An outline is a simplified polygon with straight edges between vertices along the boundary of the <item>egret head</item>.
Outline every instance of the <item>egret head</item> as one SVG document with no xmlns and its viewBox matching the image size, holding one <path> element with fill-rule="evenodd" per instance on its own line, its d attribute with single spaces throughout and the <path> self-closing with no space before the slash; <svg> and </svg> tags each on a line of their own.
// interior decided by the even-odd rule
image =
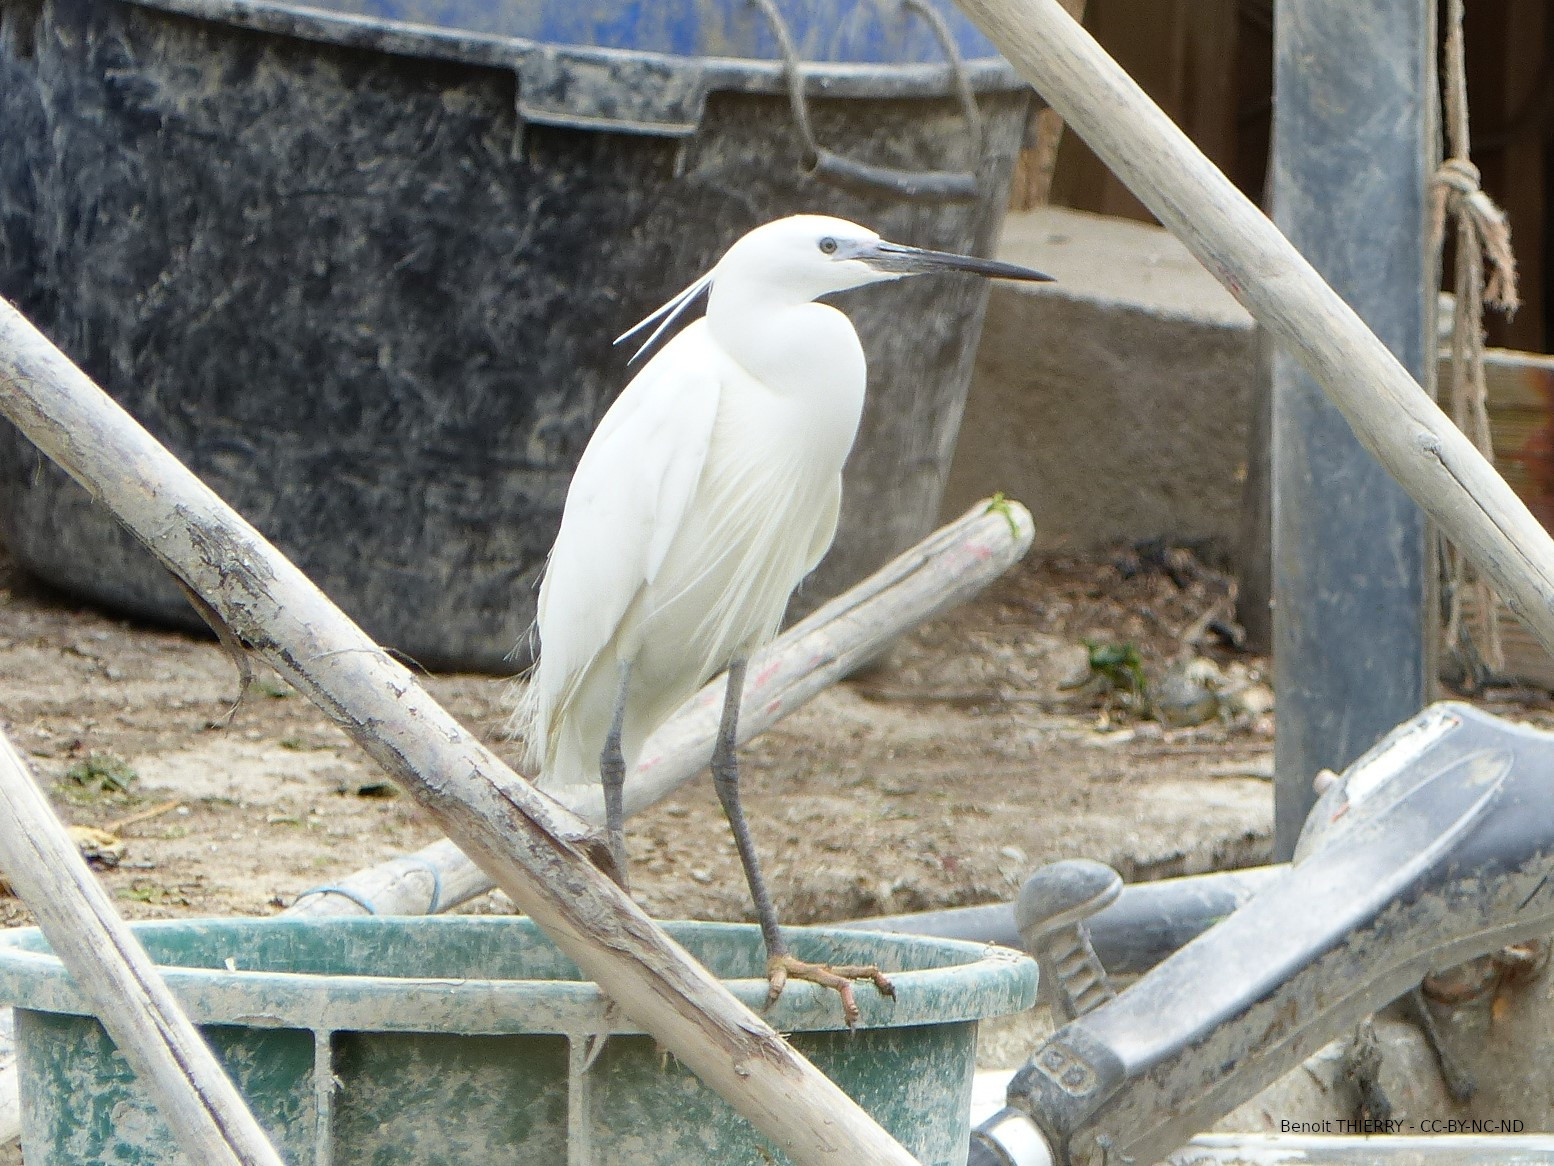
<svg viewBox="0 0 1554 1166">
<path fill-rule="evenodd" d="M 749 232 L 731 247 L 711 274 L 714 285 L 724 280 L 758 281 L 769 288 L 774 299 L 800 303 L 869 284 L 938 271 L 964 271 L 994 277 L 1033 281 L 1051 280 L 1045 274 L 1011 264 L 896 244 L 883 239 L 875 232 L 844 219 L 815 215 L 797 215 L 771 222 Z"/>
<path fill-rule="evenodd" d="M 1050 281 L 1053 277 L 1013 264 L 891 243 L 872 231 L 844 219 L 817 215 L 794 215 L 754 228 L 731 246 L 714 268 L 616 340 L 618 344 L 657 322 L 657 326 L 632 359 L 645 353 L 702 291 L 714 286 L 738 293 L 743 301 L 776 306 L 806 303 L 829 294 L 914 275 L 945 271 L 963 271 L 990 277 L 1030 281 Z"/>
</svg>

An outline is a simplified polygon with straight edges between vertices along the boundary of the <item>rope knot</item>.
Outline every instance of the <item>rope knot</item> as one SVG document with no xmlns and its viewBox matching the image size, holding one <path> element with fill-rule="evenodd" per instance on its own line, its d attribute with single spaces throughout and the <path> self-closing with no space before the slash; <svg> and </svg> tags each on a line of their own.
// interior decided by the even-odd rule
<svg viewBox="0 0 1554 1166">
<path fill-rule="evenodd" d="M 1516 289 L 1515 259 L 1511 248 L 1509 223 L 1504 213 L 1481 188 L 1479 169 L 1465 157 L 1455 156 L 1441 161 L 1434 179 L 1433 235 L 1435 246 L 1440 247 L 1447 216 L 1455 217 L 1458 224 L 1458 246 L 1473 248 L 1475 273 L 1469 281 L 1459 280 L 1458 296 L 1478 294 L 1480 301 L 1511 315 L 1520 304 Z"/>
<path fill-rule="evenodd" d="M 1466 197 L 1477 193 L 1481 188 L 1481 175 L 1479 169 L 1467 158 L 1453 157 L 1443 161 L 1437 170 L 1435 181 L 1456 195 Z"/>
</svg>

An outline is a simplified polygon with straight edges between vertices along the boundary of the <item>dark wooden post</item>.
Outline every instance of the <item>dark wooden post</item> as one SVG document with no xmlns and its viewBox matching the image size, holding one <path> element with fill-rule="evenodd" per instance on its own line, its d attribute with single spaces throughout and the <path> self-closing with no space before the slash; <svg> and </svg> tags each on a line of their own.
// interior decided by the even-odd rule
<svg viewBox="0 0 1554 1166">
<path fill-rule="evenodd" d="M 1422 511 L 1361 444 L 1312 378 L 1282 351 L 1274 356 L 1272 422 L 1274 651 L 1277 704 L 1276 856 L 1287 859 L 1312 801 L 1311 780 L 1320 768 L 1341 769 L 1430 698 L 1434 674 L 1433 543 Z M 1422 384 L 1433 385 L 1435 269 L 1428 241 L 1429 183 L 1436 155 L 1435 0 L 1281 0 L 1276 4 L 1274 158 L 1271 186 L 1274 221 Z"/>
</svg>

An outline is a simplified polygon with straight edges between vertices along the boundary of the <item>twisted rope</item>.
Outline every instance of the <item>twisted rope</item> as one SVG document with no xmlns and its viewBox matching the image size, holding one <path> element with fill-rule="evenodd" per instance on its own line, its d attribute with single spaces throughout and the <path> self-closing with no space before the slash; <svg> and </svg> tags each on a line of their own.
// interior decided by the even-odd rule
<svg viewBox="0 0 1554 1166">
<path fill-rule="evenodd" d="M 1509 223 L 1503 211 L 1482 191 L 1479 171 L 1468 158 L 1470 150 L 1463 23 L 1464 0 L 1449 0 L 1444 60 L 1443 98 L 1449 155 L 1436 171 L 1432 188 L 1432 241 L 1439 263 L 1448 218 L 1455 226 L 1455 301 L 1451 338 L 1451 370 L 1448 397 L 1452 419 L 1487 458 L 1494 459 L 1487 407 L 1487 387 L 1483 365 L 1485 342 L 1482 316 L 1486 304 L 1510 316 L 1519 305 Z M 1454 546 L 1445 549 L 1448 580 L 1446 644 L 1460 655 L 1466 672 L 1475 679 L 1504 669 L 1504 653 L 1499 624 L 1499 601 L 1491 586 Z M 1467 626 L 1463 600 L 1470 592 L 1476 596 L 1476 629 Z"/>
</svg>

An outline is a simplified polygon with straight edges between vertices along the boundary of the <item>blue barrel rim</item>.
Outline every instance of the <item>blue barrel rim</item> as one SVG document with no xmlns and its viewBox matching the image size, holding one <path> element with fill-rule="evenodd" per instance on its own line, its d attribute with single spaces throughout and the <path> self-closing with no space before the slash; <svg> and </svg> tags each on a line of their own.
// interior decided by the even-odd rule
<svg viewBox="0 0 1554 1166">
<path fill-rule="evenodd" d="M 424 34 L 461 35 L 555 48 L 591 48 L 650 53 L 666 57 L 754 62 L 779 60 L 782 51 L 758 0 L 726 0 L 711 6 L 704 0 L 656 3 L 649 9 L 656 19 L 645 19 L 641 5 L 598 0 L 592 10 L 585 0 L 126 0 L 131 4 L 236 24 L 262 19 L 282 24 L 317 21 L 320 31 L 329 23 L 342 43 L 359 43 L 378 29 Z M 930 26 L 936 22 L 964 60 L 1003 60 L 995 44 L 950 0 L 834 0 L 844 11 L 830 11 L 832 0 L 774 0 L 778 12 L 798 41 L 802 57 L 816 67 L 851 63 L 883 67 L 944 63 L 944 48 Z"/>
<path fill-rule="evenodd" d="M 306 973 L 159 965 L 165 980 L 195 1023 L 334 1031 L 422 1032 L 476 1035 L 642 1033 L 587 980 L 463 978 Z M 1037 966 L 1026 954 L 1002 947 L 904 934 L 829 927 L 784 928 L 799 958 L 874 959 L 867 949 L 883 946 L 901 952 L 931 952 L 949 963 L 890 974 L 897 998 L 885 1000 L 867 983 L 856 986 L 861 1029 L 967 1022 L 1025 1011 L 1036 1002 Z M 257 928 L 298 932 L 485 930 L 520 932 L 525 942 L 551 943 L 532 920 L 521 916 L 356 916 L 324 919 L 275 916 L 141 921 L 129 926 L 147 938 L 193 932 L 208 940 L 227 934 L 235 940 Z M 93 1014 L 37 927 L 0 930 L 0 1002 L 24 1011 L 81 1016 Z M 782 1032 L 819 1032 L 845 1029 L 837 994 L 808 982 L 792 982 L 763 1018 Z M 761 942 L 755 924 L 670 921 L 661 924 L 672 937 Z M 768 986 L 763 978 L 736 978 L 721 981 L 744 1005 L 761 1014 Z"/>
<path fill-rule="evenodd" d="M 666 103 L 666 94 L 644 93 L 644 88 L 667 88 L 668 118 L 627 114 L 613 120 L 586 109 L 579 114 L 519 99 L 520 115 L 537 123 L 681 136 L 694 132 L 707 93 L 785 94 L 784 64 L 780 57 L 760 58 L 679 55 L 666 52 L 551 42 L 356 14 L 285 0 L 127 0 L 132 6 L 322 43 L 513 70 L 523 87 L 542 92 L 557 72 L 593 81 L 604 79 L 617 90 L 616 101 L 629 94 L 653 108 Z M 801 73 L 806 94 L 818 98 L 941 98 L 955 94 L 955 66 L 951 63 L 805 62 Z M 971 89 L 979 93 L 1020 92 L 1030 87 L 996 50 L 993 55 L 964 58 L 959 64 Z"/>
</svg>

